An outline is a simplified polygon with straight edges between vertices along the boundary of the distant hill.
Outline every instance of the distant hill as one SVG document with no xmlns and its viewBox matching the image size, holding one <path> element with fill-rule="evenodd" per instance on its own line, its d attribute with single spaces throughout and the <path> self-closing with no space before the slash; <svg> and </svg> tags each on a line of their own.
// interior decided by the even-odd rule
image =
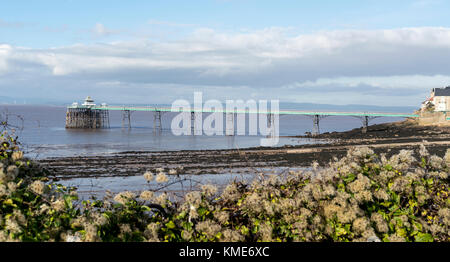
<svg viewBox="0 0 450 262">
<path fill-rule="evenodd" d="M 0 96 L 0 104 L 13 104 L 15 100 L 15 99 L 10 97 L 4 96 Z"/>
<path fill-rule="evenodd" d="M 70 104 L 69 102 L 63 102 L 59 100 L 54 100 L 50 99 L 46 101 L 44 101 L 40 98 L 19 98 L 4 96 L 0 96 L 0 105 L 15 105 L 13 104 L 22 105 L 28 105 L 26 104 L 33 105 L 49 105 L 64 106 Z"/>
</svg>

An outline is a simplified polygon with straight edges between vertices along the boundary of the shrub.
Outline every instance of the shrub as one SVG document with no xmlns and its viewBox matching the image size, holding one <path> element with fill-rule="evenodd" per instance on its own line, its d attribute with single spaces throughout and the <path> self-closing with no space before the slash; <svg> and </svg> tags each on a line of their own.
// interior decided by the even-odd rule
<svg viewBox="0 0 450 262">
<path fill-rule="evenodd" d="M 114 196 L 110 194 L 102 200 L 95 199 L 78 202 L 76 190 L 48 182 L 47 173 L 36 164 L 24 158 L 15 139 L 4 133 L 1 137 L 0 160 L 0 241 L 225 241 L 229 242 L 244 241 L 397 241 L 449 241 L 450 206 L 449 197 L 449 185 L 450 149 L 443 158 L 429 154 L 423 145 L 418 152 L 421 159 L 414 159 L 412 151 L 404 150 L 388 159 L 385 155 L 376 155 L 370 148 L 353 148 L 341 159 L 330 162 L 328 166 L 321 168 L 315 166 L 308 171 L 291 172 L 287 175 L 262 175 L 249 184 L 234 181 L 221 192 L 211 185 L 203 185 L 201 190 L 187 193 L 182 201 L 170 201 L 165 193 L 145 191 L 137 195 L 133 192 L 123 192 Z M 168 181 L 162 170 L 158 180 L 163 183 Z M 145 173 L 145 179 L 153 180 L 153 174 Z"/>
</svg>

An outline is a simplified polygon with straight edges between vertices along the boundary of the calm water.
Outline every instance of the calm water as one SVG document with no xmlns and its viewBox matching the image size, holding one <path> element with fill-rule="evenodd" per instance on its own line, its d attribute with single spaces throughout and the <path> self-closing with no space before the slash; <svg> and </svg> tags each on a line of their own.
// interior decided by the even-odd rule
<svg viewBox="0 0 450 262">
<path fill-rule="evenodd" d="M 184 192 L 195 190 L 200 190 L 200 186 L 204 184 L 214 184 L 221 190 L 232 181 L 251 182 L 257 177 L 253 174 L 241 174 L 228 173 L 224 174 L 214 174 L 212 175 L 206 174 L 198 176 L 186 175 L 182 175 L 178 178 L 171 176 L 168 182 L 164 184 L 159 184 L 154 181 L 148 183 L 142 175 L 125 177 L 110 177 L 88 178 L 76 178 L 59 181 L 60 184 L 70 187 L 77 187 L 77 192 L 81 200 L 88 199 L 95 197 L 98 199 L 104 198 L 106 190 L 116 194 L 125 190 L 135 192 L 137 193 L 146 190 L 153 190 L 159 192 L 166 192 L 173 196 L 182 196 Z"/>
<path fill-rule="evenodd" d="M 135 176 L 119 177 L 80 178 L 74 178 L 57 182 L 61 184 L 70 187 L 76 187 L 80 200 L 89 199 L 93 197 L 100 199 L 104 197 L 106 189 L 113 193 L 118 193 L 124 190 L 131 191 L 137 193 L 147 190 L 151 190 L 157 192 L 165 192 L 172 196 L 178 197 L 183 196 L 185 192 L 193 190 L 201 190 L 201 185 L 208 184 L 216 185 L 220 193 L 229 183 L 234 181 L 238 182 L 249 183 L 258 178 L 257 174 L 246 171 L 241 173 L 237 169 L 235 172 L 220 174 L 186 175 L 180 175 L 179 177 L 169 176 L 169 181 L 164 184 L 160 184 L 154 181 L 147 182 L 142 175 Z M 278 167 L 276 168 L 257 168 L 258 172 L 264 173 L 267 176 L 285 174 L 286 169 L 293 170 L 303 170 L 306 168 L 286 168 Z"/>
<path fill-rule="evenodd" d="M 133 112 L 131 116 L 132 124 L 131 130 L 122 128 L 122 113 L 118 111 L 110 111 L 110 129 L 94 130 L 65 130 L 65 107 L 20 105 L 0 105 L 0 112 L 7 110 L 10 115 L 8 121 L 17 126 L 23 126 L 22 130 L 16 131 L 29 157 L 38 158 L 57 156 L 91 155 L 106 154 L 124 151 L 153 151 L 199 149 L 223 149 L 252 147 L 260 145 L 261 136 L 176 136 L 171 133 L 170 128 L 171 120 L 177 113 L 165 113 L 162 117 L 163 133 L 154 135 L 153 128 L 153 112 Z M 280 136 L 301 135 L 312 130 L 312 120 L 309 116 L 280 115 Z M 354 117 L 335 116 L 322 119 L 320 123 L 321 132 L 343 131 L 353 129 L 361 126 L 361 120 Z M 309 139 L 304 139 L 281 137 L 279 146 L 290 144 L 294 145 L 317 142 Z M 372 120 L 371 124 L 378 123 L 398 121 L 403 118 L 384 117 Z M 23 121 L 16 117 L 13 115 L 20 115 Z"/>
</svg>

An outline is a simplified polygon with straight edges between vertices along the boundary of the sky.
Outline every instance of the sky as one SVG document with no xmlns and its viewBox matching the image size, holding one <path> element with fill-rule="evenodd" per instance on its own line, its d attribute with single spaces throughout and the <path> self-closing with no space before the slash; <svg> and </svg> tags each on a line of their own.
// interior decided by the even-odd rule
<svg viewBox="0 0 450 262">
<path fill-rule="evenodd" d="M 450 9 L 450 1 L 440 0 L 358 0 L 325 1 L 211 0 L 186 1 L 182 0 L 147 1 L 91 0 L 0 0 L 0 97 L 15 97 L 20 101 L 56 101 L 67 102 L 80 101 L 90 94 L 96 101 L 112 104 L 169 104 L 178 99 L 192 99 L 195 91 L 203 92 L 204 99 L 215 99 L 222 101 L 229 99 L 278 99 L 282 102 L 317 103 L 342 105 L 353 104 L 388 106 L 419 106 L 433 88 L 450 85 L 450 20 L 446 11 Z"/>
</svg>

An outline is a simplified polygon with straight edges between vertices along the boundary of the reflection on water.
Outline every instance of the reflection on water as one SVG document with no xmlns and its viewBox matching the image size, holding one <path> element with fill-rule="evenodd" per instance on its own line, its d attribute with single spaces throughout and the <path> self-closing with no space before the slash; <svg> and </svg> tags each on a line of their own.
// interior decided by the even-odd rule
<svg viewBox="0 0 450 262">
<path fill-rule="evenodd" d="M 278 167 L 272 169 L 262 168 L 255 170 L 258 172 L 236 173 L 238 172 L 219 174 L 187 175 L 169 176 L 169 181 L 161 184 L 154 181 L 147 182 L 143 176 L 113 177 L 85 178 L 75 178 L 66 180 L 62 180 L 57 182 L 65 186 L 76 187 L 80 200 L 89 199 L 93 196 L 99 199 L 103 198 L 106 190 L 116 193 L 124 191 L 130 191 L 138 193 L 145 190 L 149 190 L 157 192 L 165 192 L 169 193 L 173 196 L 181 196 L 186 192 L 196 190 L 200 190 L 200 185 L 211 184 L 216 185 L 220 191 L 228 184 L 233 181 L 249 183 L 258 178 L 260 172 L 266 175 L 286 173 L 287 170 L 303 170 L 306 168 L 286 168 Z"/>
<path fill-rule="evenodd" d="M 28 145 L 28 155 L 34 158 L 55 157 L 62 156 L 85 155 L 102 155 L 128 151 L 165 151 L 188 150 L 228 149 L 236 149 L 260 146 L 260 137 L 243 136 L 241 137 L 218 136 L 212 137 L 207 136 L 197 137 L 174 136 L 167 134 L 154 139 L 150 136 L 148 140 L 138 140 L 123 142 L 84 143 L 80 144 L 50 144 Z M 296 145 L 312 143 L 324 143 L 324 141 L 316 141 L 312 139 L 306 139 L 281 137 L 278 146 L 291 145 Z"/>
</svg>

